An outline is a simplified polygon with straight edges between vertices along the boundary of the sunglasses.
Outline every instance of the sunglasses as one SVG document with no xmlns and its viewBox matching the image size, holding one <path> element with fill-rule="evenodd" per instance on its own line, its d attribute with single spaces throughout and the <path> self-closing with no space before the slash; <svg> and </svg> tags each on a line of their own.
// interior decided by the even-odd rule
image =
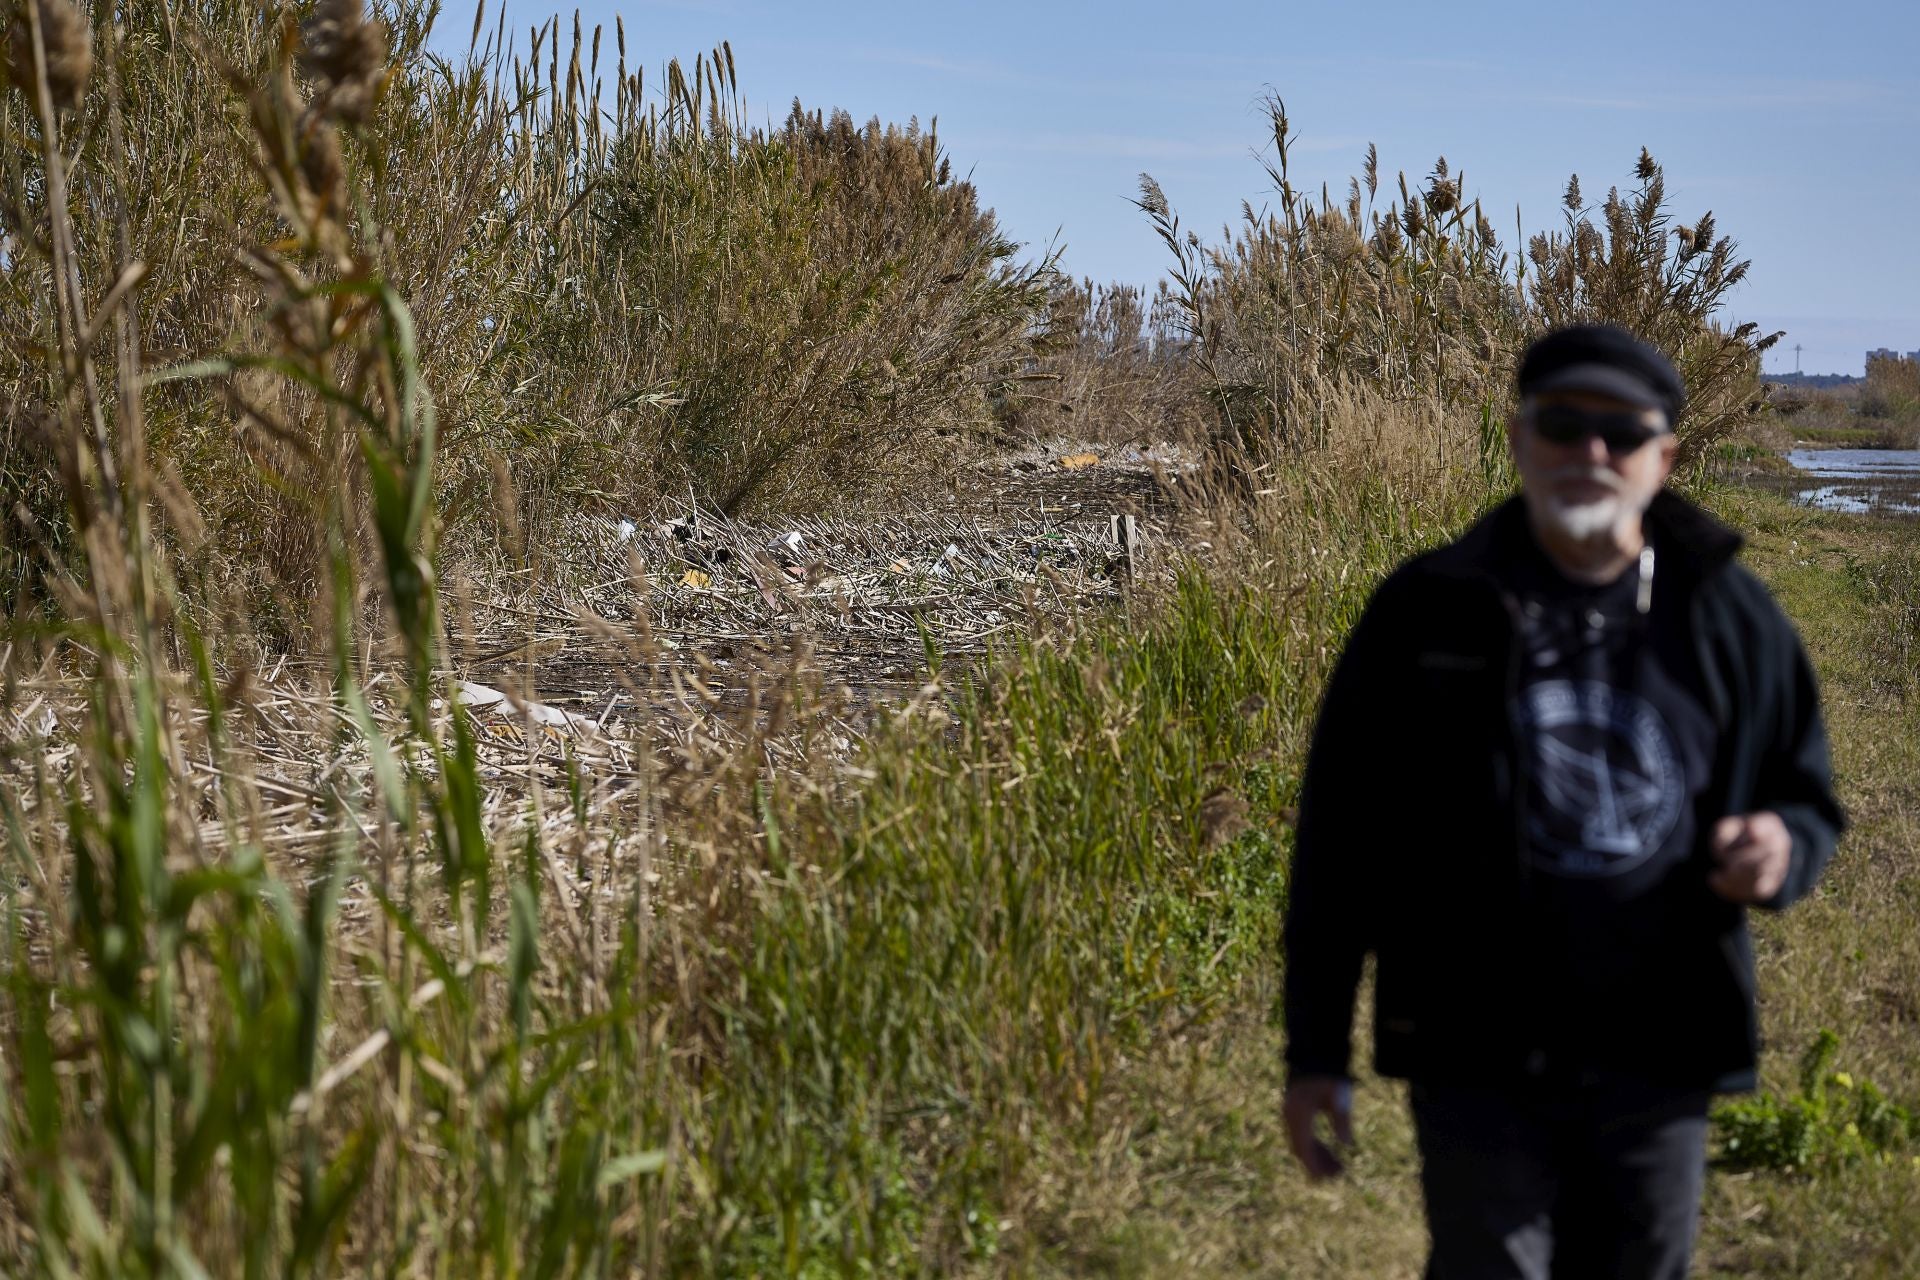
<svg viewBox="0 0 1920 1280">
<path fill-rule="evenodd" d="M 1557 445 L 1573 445 L 1597 435 L 1612 454 L 1626 454 L 1637 450 L 1665 433 L 1662 429 L 1649 427 L 1638 412 L 1598 412 L 1565 405 L 1547 405 L 1535 409 L 1531 416 L 1532 428 L 1544 439 Z"/>
</svg>

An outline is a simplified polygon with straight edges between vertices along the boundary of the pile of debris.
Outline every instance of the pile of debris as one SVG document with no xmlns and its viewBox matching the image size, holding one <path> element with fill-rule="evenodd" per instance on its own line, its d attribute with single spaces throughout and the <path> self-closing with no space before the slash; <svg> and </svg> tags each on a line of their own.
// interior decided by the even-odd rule
<svg viewBox="0 0 1920 1280">
<path fill-rule="evenodd" d="M 725 706 L 745 699 L 750 679 L 802 654 L 818 680 L 862 704 L 890 706 L 915 695 L 928 680 L 928 652 L 943 662 L 974 663 L 998 643 L 1078 617 L 1127 607 L 1134 594 L 1169 580 L 1182 538 L 1175 501 L 1111 501 L 1127 486 L 1157 494 L 1175 485 L 1162 464 L 1099 465 L 1093 454 L 1067 455 L 1046 468 L 1003 470 L 1012 480 L 985 511 L 975 502 L 914 516 L 859 520 L 731 521 L 690 506 L 651 523 L 628 519 L 582 521 L 567 532 L 566 572 L 516 593 L 461 600 L 453 650 L 462 677 L 603 724 L 671 702 L 674 667 Z M 1019 483 L 1033 474 L 1067 484 Z"/>
</svg>

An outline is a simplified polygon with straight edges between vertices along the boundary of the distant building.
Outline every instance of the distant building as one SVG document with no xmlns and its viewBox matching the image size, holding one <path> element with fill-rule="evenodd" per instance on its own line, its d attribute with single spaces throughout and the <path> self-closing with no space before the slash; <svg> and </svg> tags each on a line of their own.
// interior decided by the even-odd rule
<svg viewBox="0 0 1920 1280">
<path fill-rule="evenodd" d="M 1912 351 L 1903 353 L 1891 348 L 1883 347 L 1867 351 L 1867 361 L 1878 359 L 1905 359 L 1920 362 L 1920 350 Z"/>
</svg>

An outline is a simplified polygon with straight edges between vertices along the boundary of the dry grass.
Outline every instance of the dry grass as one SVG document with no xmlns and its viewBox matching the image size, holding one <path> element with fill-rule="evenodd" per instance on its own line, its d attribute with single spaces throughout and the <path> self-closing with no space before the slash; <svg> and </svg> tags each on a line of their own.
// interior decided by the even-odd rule
<svg viewBox="0 0 1920 1280">
<path fill-rule="evenodd" d="M 1192 444 L 1205 440 L 1210 428 L 1206 404 L 1193 378 L 1185 340 L 1178 331 L 1175 307 L 1164 283 L 1152 297 L 1134 285 L 1103 286 L 1061 278 L 1050 291 L 1048 323 L 1026 372 L 1003 391 L 1001 415 L 1007 434 L 1015 440 L 1042 441 L 1063 440 L 1106 447 L 1169 442 Z"/>
</svg>

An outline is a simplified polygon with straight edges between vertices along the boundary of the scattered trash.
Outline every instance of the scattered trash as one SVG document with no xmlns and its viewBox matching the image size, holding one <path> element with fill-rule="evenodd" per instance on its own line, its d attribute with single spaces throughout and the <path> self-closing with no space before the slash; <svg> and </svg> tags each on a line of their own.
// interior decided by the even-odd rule
<svg viewBox="0 0 1920 1280">
<path fill-rule="evenodd" d="M 19 731 L 43 738 L 51 738 L 59 727 L 59 720 L 51 706 L 46 705 L 44 697 L 36 697 L 32 704 L 17 715 Z"/>
<path fill-rule="evenodd" d="M 697 569 L 687 569 L 681 580 L 681 585 L 697 590 L 709 589 L 713 583 L 709 574 Z"/>
<path fill-rule="evenodd" d="M 622 518 L 616 523 L 615 529 L 618 540 L 623 543 L 631 541 L 637 531 L 638 527 L 634 521 Z"/>
<path fill-rule="evenodd" d="M 469 681 L 456 681 L 455 702 L 475 712 L 491 711 L 496 715 L 513 719 L 523 714 L 535 724 L 578 731 L 598 728 L 592 720 L 559 708 L 536 702 L 525 702 L 517 709 L 505 691 L 489 686 Z"/>
<path fill-rule="evenodd" d="M 506 694 L 500 690 L 481 684 L 465 681 L 457 681 L 456 686 L 455 702 L 459 705 L 477 708 L 491 707 L 506 701 Z"/>
<path fill-rule="evenodd" d="M 1099 455 L 1089 452 L 1063 455 L 1059 460 L 1059 466 L 1065 470 L 1075 470 L 1097 465 L 1100 461 Z"/>
<path fill-rule="evenodd" d="M 593 729 L 593 721 L 562 709 L 539 703 L 530 702 L 524 704 L 525 713 L 534 723 L 544 726 L 573 729 Z"/>
</svg>

